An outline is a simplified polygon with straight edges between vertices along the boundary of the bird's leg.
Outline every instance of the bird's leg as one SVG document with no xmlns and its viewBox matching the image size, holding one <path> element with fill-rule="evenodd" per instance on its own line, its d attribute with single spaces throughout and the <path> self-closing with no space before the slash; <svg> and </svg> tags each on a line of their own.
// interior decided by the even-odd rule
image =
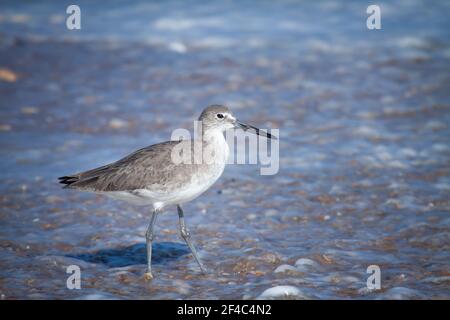
<svg viewBox="0 0 450 320">
<path fill-rule="evenodd" d="M 196 250 L 190 239 L 190 234 L 188 230 L 187 229 L 184 218 L 184 214 L 182 209 L 180 205 L 177 205 L 177 207 L 179 218 L 180 230 L 181 236 L 184 240 L 190 249 L 192 253 L 202 272 L 206 274 L 207 270 L 203 265 L 199 258 Z"/>
<path fill-rule="evenodd" d="M 145 274 L 145 278 L 148 280 L 152 279 L 153 277 L 151 270 L 152 247 L 152 241 L 154 237 L 154 235 L 153 231 L 156 220 L 158 213 L 159 212 L 155 209 L 152 213 L 150 222 L 148 228 L 146 232 L 146 238 L 147 258 L 147 271 Z"/>
</svg>

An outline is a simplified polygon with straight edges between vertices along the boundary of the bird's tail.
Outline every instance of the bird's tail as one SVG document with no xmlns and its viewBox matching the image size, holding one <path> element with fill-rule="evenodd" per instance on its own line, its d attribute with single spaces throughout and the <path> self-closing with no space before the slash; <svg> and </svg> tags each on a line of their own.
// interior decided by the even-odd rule
<svg viewBox="0 0 450 320">
<path fill-rule="evenodd" d="M 78 175 L 75 175 L 71 176 L 63 176 L 58 178 L 59 182 L 60 183 L 65 185 L 64 188 L 68 188 L 69 187 L 73 184 L 79 181 L 80 180 L 80 176 Z"/>
</svg>

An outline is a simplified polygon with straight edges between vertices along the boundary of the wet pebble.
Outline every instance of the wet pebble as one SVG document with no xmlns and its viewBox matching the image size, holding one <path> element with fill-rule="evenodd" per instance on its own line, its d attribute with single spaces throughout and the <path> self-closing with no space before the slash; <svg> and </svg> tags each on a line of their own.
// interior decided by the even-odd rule
<svg viewBox="0 0 450 320">
<path fill-rule="evenodd" d="M 274 270 L 274 273 L 294 272 L 298 272 L 298 269 L 295 267 L 291 265 L 284 264 L 279 266 Z"/>
<path fill-rule="evenodd" d="M 296 299 L 309 299 L 301 290 L 296 287 L 287 285 L 279 285 L 281 286 L 277 286 L 264 290 L 261 295 L 260 295 L 256 298 L 262 300 L 266 299 L 271 300 Z"/>
<path fill-rule="evenodd" d="M 319 264 L 313 260 L 308 258 L 300 258 L 295 262 L 295 266 L 297 269 L 298 270 L 303 272 L 306 271 L 311 268 L 315 268 L 319 267 Z"/>
<path fill-rule="evenodd" d="M 16 82 L 18 79 L 18 74 L 13 71 L 9 69 L 5 68 L 0 68 L 0 80 L 7 82 Z"/>
<path fill-rule="evenodd" d="M 113 129 L 120 129 L 127 128 L 128 126 L 128 122 L 117 118 L 116 118 L 109 120 L 109 127 Z"/>
</svg>

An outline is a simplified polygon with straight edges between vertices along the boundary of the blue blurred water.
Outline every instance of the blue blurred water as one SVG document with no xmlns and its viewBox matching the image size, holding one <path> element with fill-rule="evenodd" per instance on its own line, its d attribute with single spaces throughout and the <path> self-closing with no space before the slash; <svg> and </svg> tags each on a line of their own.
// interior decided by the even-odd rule
<svg viewBox="0 0 450 320">
<path fill-rule="evenodd" d="M 0 5 L 2 12 L 2 30 L 8 34 L 55 40 L 67 39 L 76 40 L 114 40 L 127 43 L 135 41 L 158 45 L 168 45 L 172 42 L 179 42 L 190 47 L 216 49 L 235 48 L 281 47 L 291 51 L 309 47 L 307 43 L 324 41 L 344 47 L 364 44 L 381 47 L 401 41 L 403 37 L 419 38 L 429 37 L 444 41 L 448 39 L 449 22 L 447 18 L 449 4 L 445 1 L 436 1 L 431 4 L 423 0 L 401 1 L 380 1 L 383 31 L 369 32 L 366 27 L 366 13 L 367 3 L 360 1 L 276 1 L 260 1 L 256 4 L 252 1 L 221 1 L 205 3 L 204 1 L 133 1 L 131 5 L 127 0 L 97 1 L 77 1 L 81 9 L 82 19 L 82 31 L 65 30 L 66 4 L 59 1 L 3 1 Z"/>
<path fill-rule="evenodd" d="M 301 291 L 296 298 L 449 298 L 450 129 L 450 91 L 449 2 L 381 1 L 382 31 L 369 31 L 366 27 L 366 5 L 363 1 L 276 1 L 167 2 L 79 1 L 82 14 L 82 30 L 70 31 L 65 28 L 65 4 L 58 1 L 1 1 L 0 7 L 0 141 L 1 198 L 0 225 L 0 293 L 3 298 L 256 298 L 266 289 L 280 285 L 292 285 Z M 213 273 L 203 277 L 177 237 L 175 210 L 163 215 L 157 226 L 155 279 L 150 283 L 143 281 L 143 238 L 149 214 L 144 210 L 91 195 L 61 190 L 54 180 L 59 176 L 111 162 L 145 145 L 169 139 L 172 130 L 180 127 L 189 128 L 204 106 L 214 103 L 228 104 L 239 118 L 264 128 L 280 128 L 280 172 L 275 176 L 260 176 L 258 166 L 230 165 L 216 186 L 186 207 L 187 220 L 200 253 Z M 67 289 L 65 267 L 71 263 L 82 266 L 83 290 L 74 292 Z M 382 291 L 366 291 L 366 267 L 375 263 L 382 269 Z M 295 265 L 302 257 L 316 262 L 312 268 L 300 263 L 289 272 L 275 272 L 281 264 Z M 16 75 L 15 81 L 7 80 L 4 69 Z"/>
</svg>

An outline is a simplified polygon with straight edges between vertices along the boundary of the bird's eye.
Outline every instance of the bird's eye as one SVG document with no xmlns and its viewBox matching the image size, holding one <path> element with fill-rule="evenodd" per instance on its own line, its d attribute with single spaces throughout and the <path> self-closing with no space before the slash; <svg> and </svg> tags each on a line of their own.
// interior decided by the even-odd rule
<svg viewBox="0 0 450 320">
<path fill-rule="evenodd" d="M 220 113 L 219 112 L 216 116 L 218 117 L 216 118 L 223 119 L 224 117 L 224 115 Z"/>
</svg>

